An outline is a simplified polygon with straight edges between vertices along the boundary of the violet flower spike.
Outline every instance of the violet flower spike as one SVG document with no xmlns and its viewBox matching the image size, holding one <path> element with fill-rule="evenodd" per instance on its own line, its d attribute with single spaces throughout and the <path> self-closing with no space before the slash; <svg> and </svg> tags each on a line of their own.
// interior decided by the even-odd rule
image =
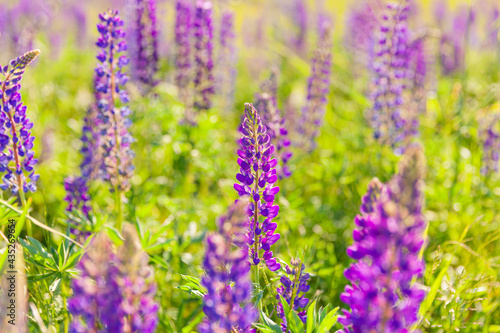
<svg viewBox="0 0 500 333">
<path fill-rule="evenodd" d="M 262 120 L 271 139 L 271 143 L 276 147 L 275 155 L 279 162 L 277 166 L 277 174 L 280 179 L 291 176 L 291 172 L 287 164 L 293 155 L 289 149 L 291 143 L 288 137 L 288 131 L 285 125 L 285 119 L 282 114 L 277 105 L 277 71 L 276 69 L 272 71 L 270 78 L 263 83 L 261 87 L 261 92 L 255 95 L 255 106 L 259 111 L 262 116 Z"/>
<path fill-rule="evenodd" d="M 272 221 L 279 213 L 279 206 L 274 204 L 275 196 L 279 191 L 279 187 L 273 185 L 278 179 L 276 170 L 277 160 L 274 156 L 275 148 L 270 141 L 270 137 L 265 126 L 262 122 L 256 109 L 250 103 L 246 103 L 244 118 L 241 129 L 243 136 L 240 140 L 240 148 L 238 152 L 238 163 L 241 171 L 236 175 L 237 183 L 233 186 L 240 196 L 250 196 L 249 211 L 250 223 L 248 233 L 248 240 L 250 247 L 250 256 L 252 265 L 259 265 L 262 259 L 271 271 L 276 271 L 281 267 L 274 257 L 271 246 L 279 240 L 280 234 L 275 232 L 278 224 Z M 261 250 L 265 251 L 262 255 Z"/>
<path fill-rule="evenodd" d="M 69 213 L 81 212 L 85 216 L 88 218 L 90 213 L 92 209 L 90 203 L 90 196 L 88 190 L 88 180 L 84 177 L 67 177 L 64 182 L 64 186 L 66 191 L 66 195 L 64 199 L 67 204 L 66 211 Z M 81 237 L 83 241 L 91 234 L 88 232 L 82 232 L 76 228 L 77 222 L 70 218 L 69 221 L 70 225 L 71 233 L 75 235 L 79 238 Z"/>
<path fill-rule="evenodd" d="M 373 81 L 371 95 L 373 106 L 370 112 L 369 120 L 374 131 L 374 137 L 382 144 L 386 144 L 403 151 L 407 140 L 405 129 L 406 121 L 403 115 L 404 93 L 407 83 L 409 68 L 409 54 L 407 21 L 409 8 L 407 0 L 401 3 L 390 3 L 387 7 L 387 12 L 382 15 L 382 22 L 374 46 L 374 56 L 372 68 L 373 74 Z"/>
<path fill-rule="evenodd" d="M 220 34 L 219 38 L 220 46 L 218 59 L 217 72 L 219 73 L 217 79 L 217 88 L 221 96 L 222 96 L 223 110 L 227 112 L 232 111 L 234 104 L 234 95 L 236 83 L 237 69 L 236 71 L 237 59 L 237 53 L 235 44 L 234 13 L 231 11 L 227 10 L 222 13 L 222 16 L 220 26 Z"/>
<path fill-rule="evenodd" d="M 96 44 L 101 50 L 97 56 L 99 62 L 96 68 L 96 93 L 101 136 L 101 146 L 104 157 L 104 162 L 102 168 L 102 178 L 110 183 L 113 191 L 126 192 L 130 187 L 130 180 L 134 169 L 132 161 L 134 155 L 131 146 L 133 139 L 129 132 L 131 123 L 128 117 L 131 112 L 127 105 L 128 101 L 127 92 L 122 88 L 129 79 L 122 69 L 130 62 L 126 56 L 119 54 L 127 50 L 127 43 L 122 39 L 126 36 L 122 29 L 123 23 L 117 11 L 109 11 L 99 15 L 101 23 L 96 26 L 101 35 Z"/>
<path fill-rule="evenodd" d="M 35 174 L 34 167 L 37 162 L 33 150 L 35 137 L 32 135 L 31 130 L 34 125 L 27 116 L 27 106 L 23 105 L 20 92 L 21 86 L 20 82 L 27 66 L 40 54 L 40 50 L 32 50 L 10 61 L 9 65 L 0 68 L 1 72 L 4 77 L 4 81 L 0 80 L 0 94 L 1 100 L 0 123 L 0 173 L 4 173 L 0 187 L 4 191 L 11 190 L 14 194 L 19 193 L 24 205 L 24 193 L 29 192 L 35 192 L 37 188 L 36 185 L 39 175 Z"/>
<path fill-rule="evenodd" d="M 283 297 L 293 311 L 296 311 L 299 317 L 303 323 L 306 323 L 307 318 L 307 314 L 305 309 L 309 303 L 309 299 L 304 296 L 310 289 L 308 282 L 310 276 L 308 273 L 304 273 L 305 265 L 298 259 L 291 259 L 291 266 L 286 266 L 280 280 L 281 285 L 277 289 L 277 301 L 278 299 L 277 313 L 281 320 L 281 326 L 282 332 L 289 332 L 283 306 L 281 302 L 281 297 Z"/>
<path fill-rule="evenodd" d="M 190 94 L 189 87 L 191 80 L 191 71 L 192 67 L 191 60 L 191 46 L 192 24 L 193 6 L 190 0 L 176 0 L 176 17 L 175 34 L 176 54 L 175 61 L 176 67 L 175 80 L 179 93 L 181 101 L 186 105 L 189 105 Z"/>
<path fill-rule="evenodd" d="M 212 3 L 207 0 L 197 0 L 195 8 L 194 28 L 195 46 L 195 72 L 194 81 L 195 97 L 194 106 L 199 110 L 206 110 L 211 108 L 212 104 L 212 98 L 215 92 L 213 70 L 213 18 Z"/>
<path fill-rule="evenodd" d="M 154 77 L 158 69 L 158 40 L 159 34 L 157 25 L 156 8 L 156 0 L 133 0 L 133 7 L 134 15 L 133 19 L 134 25 L 130 30 L 129 43 L 130 47 L 129 52 L 132 62 L 131 71 L 133 80 L 140 83 L 146 91 L 157 84 Z"/>
<path fill-rule="evenodd" d="M 203 300 L 204 305 L 203 310 L 207 317 L 198 327 L 200 333 L 233 333 L 252 332 L 252 323 L 259 317 L 251 301 L 252 287 L 250 276 L 250 265 L 248 259 L 247 231 L 248 225 L 248 198 L 243 198 L 231 206 L 226 215 L 221 216 L 217 222 L 217 232 L 207 236 L 206 243 L 206 253 L 203 265 L 206 274 L 202 279 L 202 284 L 208 290 Z"/>
<path fill-rule="evenodd" d="M 314 53 L 311 66 L 311 74 L 308 79 L 307 96 L 307 101 L 305 106 L 302 110 L 301 119 L 298 130 L 306 139 L 305 148 L 309 151 L 313 151 L 316 147 L 316 138 L 320 135 L 320 130 L 326 111 L 327 97 L 330 90 L 330 81 L 332 61 L 331 38 L 331 31 L 332 25 L 330 21 L 323 18 L 321 22 L 319 39 L 317 48 Z"/>
<path fill-rule="evenodd" d="M 91 242 L 89 250 L 82 257 L 78 265 L 80 272 L 78 277 L 72 280 L 71 287 L 73 291 L 73 295 L 68 301 L 68 310 L 72 315 L 73 319 L 70 326 L 70 333 L 97 332 L 100 327 L 107 332 L 123 332 L 123 326 L 122 319 L 124 315 L 121 306 L 123 299 L 120 289 L 119 274 L 118 268 L 114 265 L 109 263 L 115 261 L 115 255 L 112 248 L 112 244 L 108 237 L 103 233 L 98 233 Z"/>
<path fill-rule="evenodd" d="M 383 184 L 377 179 L 372 180 L 367 193 L 362 200 L 361 215 L 356 216 L 355 223 L 357 227 L 353 232 L 354 244 L 348 248 L 347 252 L 350 257 L 358 261 L 345 270 L 344 274 L 351 283 L 341 295 L 341 300 L 350 306 L 350 311 L 344 310 L 343 316 L 339 317 L 339 322 L 345 326 L 343 332 L 348 333 L 372 331 L 394 333 L 408 330 L 418 319 L 418 311 L 426 293 L 414 283 L 414 279 L 421 277 L 424 270 L 424 264 L 419 254 L 424 244 L 423 234 L 425 227 L 425 221 L 422 213 L 423 183 L 425 172 L 425 159 L 420 147 L 410 146 L 406 151 L 400 166 L 400 171 L 389 183 Z"/>
<path fill-rule="evenodd" d="M 158 316 L 159 306 L 155 299 L 157 288 L 154 279 L 154 271 L 153 267 L 148 265 L 149 261 L 149 256 L 144 252 L 140 246 L 141 243 L 135 227 L 130 224 L 125 224 L 123 230 L 124 244 L 118 249 L 117 262 L 121 277 L 120 282 L 120 286 L 123 291 L 123 301 L 121 305 L 124 315 L 124 326 L 131 328 L 126 332 L 143 333 L 154 333 L 159 322 Z"/>
</svg>

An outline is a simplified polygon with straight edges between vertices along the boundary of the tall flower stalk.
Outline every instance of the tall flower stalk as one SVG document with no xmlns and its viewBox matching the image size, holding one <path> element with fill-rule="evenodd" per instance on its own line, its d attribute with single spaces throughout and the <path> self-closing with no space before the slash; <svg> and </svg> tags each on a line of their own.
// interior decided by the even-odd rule
<svg viewBox="0 0 500 333">
<path fill-rule="evenodd" d="M 278 179 L 276 170 L 277 160 L 274 156 L 275 148 L 270 141 L 270 136 L 257 111 L 251 103 L 246 103 L 244 117 L 241 129 L 243 136 L 240 140 L 240 148 L 238 152 L 238 163 L 240 170 L 236 177 L 238 182 L 233 186 L 240 196 L 250 196 L 250 200 L 248 213 L 250 218 L 248 240 L 250 247 L 250 258 L 252 264 L 258 266 L 262 260 L 271 271 L 276 271 L 281 267 L 274 257 L 271 247 L 280 238 L 280 234 L 276 233 L 277 223 L 272 221 L 279 213 L 279 206 L 274 204 L 275 196 L 279 191 L 279 187 L 273 185 Z"/>
<path fill-rule="evenodd" d="M 3 75 L 3 80 L 0 80 L 1 112 L 0 110 L 0 171 L 3 175 L 0 187 L 3 191 L 11 190 L 13 194 L 19 194 L 23 208 L 26 204 L 25 193 L 30 192 L 35 192 L 37 188 L 36 185 L 39 175 L 35 174 L 34 167 L 37 162 L 33 150 L 35 137 L 32 135 L 31 130 L 34 125 L 27 116 L 27 108 L 21 100 L 21 80 L 27 66 L 40 54 L 40 50 L 32 50 L 14 59 L 6 66 L 0 66 L 0 70 Z M 28 234 L 31 235 L 31 223 L 28 219 L 27 228 Z"/>
<path fill-rule="evenodd" d="M 247 214 L 248 206 L 247 198 L 243 198 L 229 208 L 228 213 L 217 220 L 217 232 L 209 235 L 206 240 L 206 253 L 203 265 L 206 273 L 202 280 L 202 285 L 208 289 L 203 301 L 204 305 L 203 310 L 207 317 L 198 328 L 201 333 L 229 333 L 252 332 L 251 324 L 257 319 L 257 312 L 251 303 L 252 287 L 250 276 L 250 265 L 248 259 L 248 249 L 247 238 L 248 218 Z"/>
<path fill-rule="evenodd" d="M 190 0 L 176 0 L 176 18 L 175 33 L 176 55 L 175 61 L 176 67 L 175 80 L 181 101 L 188 107 L 190 103 L 191 96 L 189 88 L 190 88 L 192 63 L 191 62 L 191 41 L 193 13 L 193 6 Z"/>
<path fill-rule="evenodd" d="M 102 166 L 102 174 L 104 179 L 110 183 L 111 189 L 115 194 L 115 201 L 117 209 L 117 215 L 116 228 L 121 229 L 123 217 L 122 208 L 122 199 L 123 193 L 129 190 L 131 177 L 134 169 L 132 162 L 134 154 L 130 147 L 133 139 L 128 130 L 131 123 L 128 117 L 131 109 L 125 104 L 129 102 L 127 92 L 122 88 L 129 79 L 122 70 L 129 62 L 126 56 L 120 54 L 127 50 L 127 43 L 122 39 L 126 36 L 122 29 L 123 23 L 117 12 L 111 10 L 98 16 L 102 22 L 96 26 L 101 35 L 96 44 L 101 50 L 97 56 L 99 62 L 96 68 L 96 95 L 98 99 L 98 116 L 101 127 L 101 147 L 103 152 L 104 162 Z"/>
<path fill-rule="evenodd" d="M 309 273 L 304 273 L 305 265 L 298 259 L 291 259 L 291 265 L 286 265 L 284 272 L 280 279 L 280 287 L 277 288 L 278 295 L 277 296 L 278 302 L 277 313 L 281 320 L 281 330 L 286 333 L 289 332 L 283 305 L 281 302 L 281 297 L 287 302 L 292 312 L 293 311 L 297 311 L 299 317 L 303 323 L 306 323 L 307 317 L 305 309 L 309 303 L 309 299 L 304 296 L 310 290 L 310 286 L 307 284 L 310 277 Z"/>
<path fill-rule="evenodd" d="M 133 80 L 142 84 L 145 92 L 156 84 L 155 75 L 158 69 L 158 34 L 156 10 L 156 0 L 132 0 L 134 14 L 133 21 L 133 25 L 130 31 L 129 41 L 130 49 L 130 57 L 132 61 L 131 71 Z"/>
<path fill-rule="evenodd" d="M 213 70 L 214 66 L 213 61 L 213 14 L 211 1 L 205 0 L 197 0 L 195 8 L 194 26 L 195 48 L 195 66 L 194 87 L 195 91 L 194 102 L 194 106 L 199 110 L 206 110 L 212 107 L 212 98 L 215 92 Z"/>
<path fill-rule="evenodd" d="M 424 243 L 423 234 L 425 227 L 425 221 L 422 213 L 423 187 L 425 172 L 425 159 L 421 147 L 411 146 L 406 150 L 397 175 L 386 184 L 382 184 L 376 177 L 370 184 L 368 191 L 362 200 L 361 213 L 355 220 L 356 228 L 353 232 L 354 244 L 348 248 L 347 254 L 357 262 L 344 271 L 345 277 L 353 283 L 347 286 L 340 299 L 350 307 L 350 311 L 344 310 L 344 314 L 339 320 L 344 326 L 344 332 L 400 332 L 408 330 L 418 319 L 418 310 L 425 295 L 424 291 L 414 283 L 415 279 L 422 276 L 424 263 L 419 255 Z"/>
<path fill-rule="evenodd" d="M 313 151 L 316 147 L 316 139 L 320 133 L 320 128 L 323 122 L 326 110 L 327 98 L 330 88 L 330 80 L 332 61 L 332 55 L 331 32 L 332 26 L 331 22 L 323 17 L 320 17 L 320 26 L 318 46 L 313 55 L 311 69 L 311 74 L 308 80 L 307 91 L 307 101 L 305 106 L 302 110 L 301 120 L 298 131 L 305 137 L 306 142 L 304 143 L 305 147 L 309 151 Z"/>
<path fill-rule="evenodd" d="M 73 295 L 68 302 L 68 309 L 73 317 L 70 327 L 70 332 L 99 332 L 154 333 L 158 323 L 158 305 L 154 300 L 156 289 L 152 267 L 148 266 L 148 256 L 140 247 L 140 242 L 134 227 L 127 224 L 124 228 L 124 244 L 116 250 L 106 233 L 98 233 L 92 240 L 78 265 L 78 275 L 72 282 Z"/>
<path fill-rule="evenodd" d="M 261 91 L 255 95 L 255 105 L 262 116 L 262 120 L 267 129 L 267 132 L 271 139 L 271 143 L 276 147 L 275 155 L 279 162 L 277 166 L 276 165 L 278 178 L 288 177 L 292 174 L 287 164 L 292 156 L 290 149 L 289 151 L 290 141 L 288 138 L 288 131 L 285 125 L 285 119 L 278 107 L 277 102 L 277 88 L 278 84 L 277 79 L 277 70 L 273 70 L 269 79 L 264 82 L 261 86 Z"/>
</svg>

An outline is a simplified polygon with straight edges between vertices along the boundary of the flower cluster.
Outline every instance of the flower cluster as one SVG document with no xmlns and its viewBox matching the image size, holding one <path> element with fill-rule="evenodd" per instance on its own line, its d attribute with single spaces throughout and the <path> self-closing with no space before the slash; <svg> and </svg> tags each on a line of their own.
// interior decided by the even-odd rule
<svg viewBox="0 0 500 333">
<path fill-rule="evenodd" d="M 347 249 L 348 256 L 358 261 L 345 270 L 345 276 L 353 284 L 347 286 L 341 296 L 341 300 L 350 306 L 350 311 L 344 310 L 344 315 L 338 319 L 344 326 L 344 332 L 402 332 L 410 328 L 418 319 L 418 310 L 425 294 L 413 281 L 423 274 L 423 261 L 418 257 L 424 243 L 423 234 L 425 223 L 422 212 L 423 190 L 423 182 L 425 170 L 425 159 L 420 147 L 410 146 L 406 151 L 398 173 L 388 184 L 383 184 L 377 179 L 372 180 L 367 193 L 362 199 L 361 214 L 354 219 L 357 227 L 353 232 L 354 244 Z"/>
<path fill-rule="evenodd" d="M 322 124 L 326 110 L 327 98 L 330 88 L 330 79 L 332 62 L 331 37 L 331 33 L 332 25 L 330 21 L 322 19 L 320 29 L 318 46 L 314 53 L 312 60 L 311 74 L 308 80 L 307 91 L 307 101 L 306 106 L 302 109 L 301 122 L 298 131 L 309 141 L 305 144 L 307 150 L 311 151 L 316 148 L 315 138 L 319 135 L 319 130 Z"/>
<path fill-rule="evenodd" d="M 190 0 L 176 0 L 176 18 L 175 33 L 176 55 L 175 63 L 176 67 L 175 81 L 180 93 L 181 99 L 184 103 L 188 103 L 189 94 L 188 89 L 191 78 L 191 45 L 190 40 L 192 24 L 192 14 L 193 8 Z"/>
<path fill-rule="evenodd" d="M 212 3 L 207 0 L 197 0 L 195 8 L 194 28 L 195 46 L 195 74 L 194 79 L 195 99 L 194 106 L 200 110 L 205 110 L 211 108 L 212 104 L 212 97 L 215 92 L 213 70 L 213 34 Z"/>
<path fill-rule="evenodd" d="M 206 240 L 206 253 L 203 265 L 206 273 L 202 280 L 202 284 L 207 288 L 207 293 L 204 297 L 204 305 L 203 309 L 207 317 L 199 327 L 200 333 L 216 333 L 251 332 L 251 325 L 257 317 L 257 312 L 251 302 L 252 287 L 250 277 L 250 266 L 248 260 L 248 250 L 246 230 L 248 226 L 247 210 L 248 204 L 246 197 L 230 207 L 227 214 L 218 219 L 218 232 L 209 235 Z"/>
<path fill-rule="evenodd" d="M 101 23 L 96 26 L 101 35 L 96 44 L 101 50 L 97 56 L 99 63 L 95 69 L 96 77 L 96 91 L 99 121 L 101 125 L 100 131 L 101 135 L 101 144 L 104 160 L 102 168 L 103 178 L 111 184 L 113 190 L 122 191 L 127 191 L 130 187 L 129 181 L 134 169 L 132 162 L 134 154 L 131 149 L 132 137 L 129 132 L 128 127 L 132 124 L 128 118 L 130 110 L 126 104 L 128 100 L 127 92 L 121 88 L 129 79 L 122 70 L 130 62 L 125 55 L 119 54 L 127 49 L 127 44 L 123 39 L 125 34 L 121 28 L 124 24 L 116 11 L 110 11 L 99 15 Z M 120 102 L 125 105 L 119 107 Z"/>
<path fill-rule="evenodd" d="M 238 151 L 240 171 L 236 176 L 238 182 L 233 186 L 240 196 L 249 196 L 251 199 L 248 213 L 250 218 L 249 235 L 248 241 L 251 248 L 250 253 L 251 261 L 254 265 L 258 265 L 262 259 L 271 271 L 279 270 L 280 265 L 273 256 L 273 252 L 270 250 L 271 246 L 279 240 L 281 234 L 275 233 L 278 224 L 272 221 L 279 213 L 279 206 L 274 204 L 275 196 L 279 191 L 279 187 L 273 186 L 278 178 L 276 172 L 277 159 L 273 158 L 275 148 L 270 141 L 270 137 L 256 109 L 249 103 L 245 103 L 245 113 L 241 129 L 243 136 L 240 140 L 240 147 Z M 265 252 L 260 256 L 260 250 Z"/>
<path fill-rule="evenodd" d="M 373 32 L 376 28 L 377 24 L 377 18 L 373 8 L 365 1 L 361 2 L 354 2 L 347 17 L 346 27 L 347 27 L 344 40 L 347 47 L 354 55 L 354 59 L 359 63 L 367 65 L 369 59 L 368 55 L 373 41 Z"/>
<path fill-rule="evenodd" d="M 27 107 L 22 103 L 20 91 L 21 87 L 20 82 L 27 66 L 39 55 L 40 50 L 32 50 L 10 61 L 9 65 L 2 67 L 0 65 L 0 70 L 4 77 L 4 81 L 0 80 L 0 95 L 1 99 L 0 122 L 0 172 L 4 174 L 0 188 L 4 191 L 9 189 L 14 193 L 31 191 L 35 192 L 37 188 L 36 183 L 39 177 L 33 170 L 38 160 L 34 156 L 33 150 L 35 137 L 32 135 L 31 130 L 34 125 L 27 116 Z"/>
<path fill-rule="evenodd" d="M 66 210 L 68 213 L 81 212 L 87 217 L 88 217 L 91 210 L 90 201 L 90 197 L 88 189 L 88 179 L 84 177 L 67 177 L 64 182 L 64 186 L 66 191 L 66 195 L 64 199 L 67 204 Z M 71 232 L 77 236 L 81 236 L 81 232 L 75 228 L 71 228 Z M 71 227 L 77 223 L 70 219 Z M 85 233 L 82 235 L 86 238 L 90 233 Z"/>
<path fill-rule="evenodd" d="M 307 284 L 310 277 L 309 273 L 304 273 L 305 265 L 298 259 L 291 259 L 291 267 L 287 265 L 285 268 L 285 274 L 280 278 L 281 286 L 276 289 L 278 293 L 277 298 L 279 302 L 277 308 L 277 312 L 282 321 L 281 326 L 283 332 L 288 332 L 286 318 L 280 296 L 284 298 L 292 310 L 297 311 L 300 318 L 304 324 L 307 320 L 306 309 L 309 299 L 305 297 L 305 293 L 309 292 L 310 286 Z"/>
<path fill-rule="evenodd" d="M 302 0 L 294 0 L 291 6 L 291 15 L 292 21 L 295 25 L 296 35 L 291 39 L 291 44 L 296 51 L 300 53 L 304 53 L 306 49 L 307 43 L 308 17 L 306 1 Z"/>
<path fill-rule="evenodd" d="M 373 107 L 370 114 L 371 125 L 375 132 L 374 136 L 379 142 L 396 147 L 400 145 L 405 138 L 405 121 L 402 109 L 404 102 L 404 94 L 408 77 L 409 65 L 408 28 L 407 23 L 409 7 L 406 0 L 400 4 L 393 3 L 387 4 L 387 11 L 382 17 L 382 23 L 374 44 L 373 61 L 372 69 L 373 73 L 373 82 L 371 96 Z"/>
<path fill-rule="evenodd" d="M 134 12 L 134 25 L 130 31 L 130 53 L 132 61 L 132 78 L 146 87 L 151 87 L 156 84 L 154 77 L 158 67 L 158 33 L 156 11 L 156 0 L 133 0 Z"/>
<path fill-rule="evenodd" d="M 218 89 L 224 98 L 222 99 L 224 104 L 223 109 L 226 111 L 231 111 L 234 104 L 234 90 L 236 79 L 236 72 L 237 56 L 235 44 L 234 19 L 234 12 L 227 10 L 223 12 L 220 25 L 220 49 L 218 59 Z"/>
<path fill-rule="evenodd" d="M 127 224 L 124 228 L 124 243 L 116 252 L 109 238 L 103 233 L 97 234 L 91 242 L 88 249 L 78 264 L 79 276 L 72 280 L 73 297 L 68 301 L 68 309 L 73 316 L 70 331 L 76 333 L 104 331 L 109 332 L 121 332 L 150 333 L 154 332 L 158 323 L 158 305 L 154 301 L 156 287 L 153 281 L 153 275 L 152 268 L 148 266 L 148 257 L 139 247 L 140 242 L 133 226 Z"/>
<path fill-rule="evenodd" d="M 79 262 L 78 267 L 81 273 L 78 278 L 73 279 L 71 285 L 73 292 L 72 298 L 68 300 L 68 310 L 73 316 L 70 331 L 74 333 L 97 332 L 99 328 L 103 328 L 106 332 L 122 332 L 122 321 L 123 313 L 121 306 L 123 299 L 120 292 L 118 268 L 114 265 L 110 265 L 110 262 L 116 260 L 111 241 L 103 232 L 95 236 L 92 241 L 88 250 Z"/>
<path fill-rule="evenodd" d="M 484 175 L 489 175 L 493 173 L 498 172 L 499 168 L 500 152 L 500 133 L 499 129 L 500 123 L 498 113 L 489 113 L 488 115 L 479 119 L 479 128 L 482 140 L 483 152 L 481 172 Z M 486 109 L 490 112 L 492 110 Z"/>
<path fill-rule="evenodd" d="M 277 172 L 279 178 L 288 177 L 292 174 L 287 164 L 292 156 L 290 149 L 289 151 L 290 141 L 288 138 L 288 131 L 285 125 L 285 118 L 283 118 L 281 112 L 278 108 L 277 103 L 277 71 L 272 71 L 270 78 L 263 83 L 261 87 L 261 91 L 255 95 L 255 106 L 262 116 L 262 120 L 271 139 L 271 143 L 276 147 L 276 157 L 280 163 L 276 166 Z"/>
</svg>

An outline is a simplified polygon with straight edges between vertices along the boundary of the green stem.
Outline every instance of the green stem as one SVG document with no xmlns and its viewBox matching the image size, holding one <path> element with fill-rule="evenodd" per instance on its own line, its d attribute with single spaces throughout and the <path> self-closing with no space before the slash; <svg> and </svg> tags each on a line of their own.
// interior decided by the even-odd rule
<svg viewBox="0 0 500 333">
<path fill-rule="evenodd" d="M 19 188 L 19 195 L 21 200 L 23 211 L 26 206 L 26 197 L 24 192 L 22 188 Z M 27 230 L 27 234 L 29 237 L 33 237 L 32 230 L 32 226 L 31 219 L 27 218 L 26 225 Z M 29 217 L 29 212 L 27 214 Z"/>
<path fill-rule="evenodd" d="M 120 191 L 117 187 L 115 190 L 115 194 L 116 214 L 117 214 L 116 221 L 116 229 L 121 232 L 123 219 L 122 202 L 122 191 Z"/>
<path fill-rule="evenodd" d="M 64 332 L 67 333 L 69 332 L 69 314 L 67 306 L 67 300 L 66 289 L 63 283 L 61 287 L 62 287 L 61 293 L 63 300 L 64 314 L 64 318 L 63 322 L 64 326 Z"/>
</svg>

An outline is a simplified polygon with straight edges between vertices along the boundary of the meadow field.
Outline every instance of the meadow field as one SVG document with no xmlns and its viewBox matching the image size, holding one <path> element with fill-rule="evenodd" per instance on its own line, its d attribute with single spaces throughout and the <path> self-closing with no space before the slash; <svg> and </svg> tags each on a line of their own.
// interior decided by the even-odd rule
<svg viewBox="0 0 500 333">
<path fill-rule="evenodd" d="M 500 3 L 495 0 L 420 1 L 416 0 L 86 0 L 0 0 L 0 268 L 0 333 L 119 332 L 279 333 L 500 332 Z"/>
</svg>

